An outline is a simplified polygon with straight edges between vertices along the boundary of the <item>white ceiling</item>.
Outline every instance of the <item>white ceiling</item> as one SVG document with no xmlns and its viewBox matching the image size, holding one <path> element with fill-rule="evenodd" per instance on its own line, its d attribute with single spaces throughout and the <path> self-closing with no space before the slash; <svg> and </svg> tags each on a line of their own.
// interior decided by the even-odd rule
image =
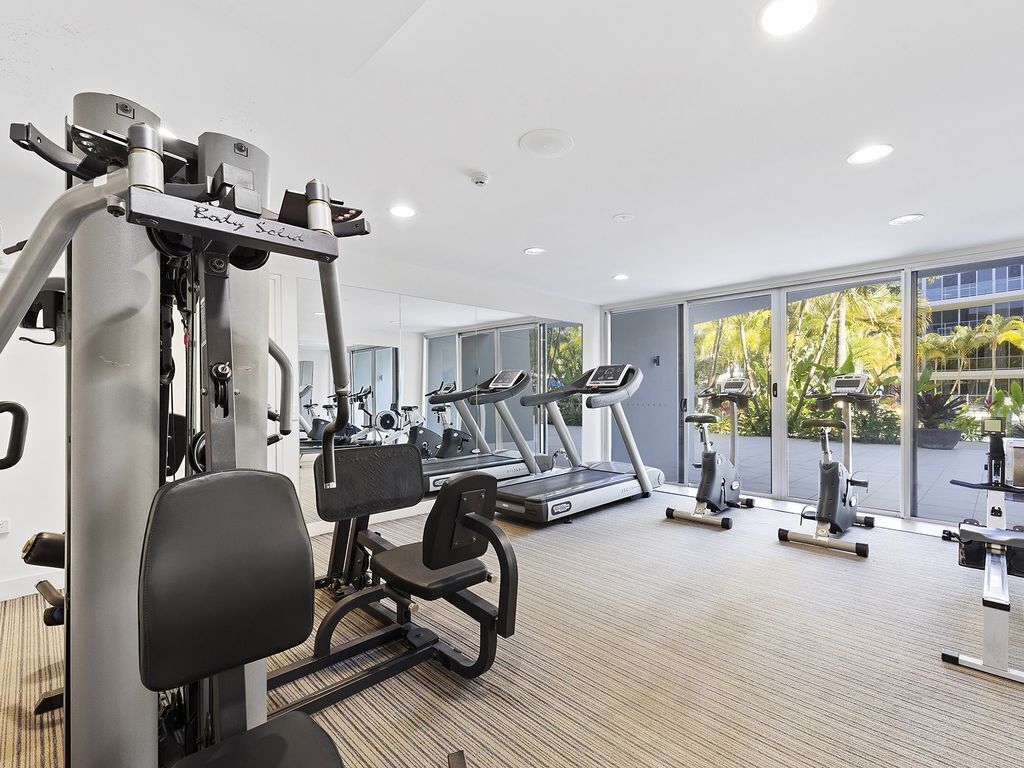
<svg viewBox="0 0 1024 768">
<path fill-rule="evenodd" d="M 249 138 L 273 156 L 273 189 L 296 188 L 315 174 L 329 182 L 335 194 L 365 208 L 375 233 L 348 248 L 392 271 L 410 263 L 493 280 L 497 291 L 513 282 L 584 301 L 605 303 L 1024 236 L 1023 47 L 1024 5 L 1020 0 L 819 0 L 820 15 L 807 29 L 789 38 L 769 38 L 755 23 L 763 0 L 561 0 L 397 2 L 201 2 L 188 1 L 102 14 L 89 4 L 40 4 L 5 7 L 0 36 L 0 86 L 5 120 L 30 121 L 55 136 L 75 91 L 113 91 L 151 107 L 182 138 L 215 129 Z M 60 180 L 11 144 L 0 148 L 5 181 L 0 210 L 8 244 L 22 237 Z M 539 126 L 564 129 L 576 140 L 572 153 L 555 161 L 529 158 L 516 147 L 519 135 Z M 874 166 L 850 167 L 843 160 L 852 150 L 875 141 L 895 144 L 895 154 Z M 914 211 L 928 215 L 920 224 L 895 229 L 888 219 Z M 399 201 L 420 211 L 413 219 L 395 220 L 386 210 Z M 469 184 L 468 170 L 488 171 L 493 181 L 481 190 Z M 547 247 L 546 256 L 525 257 L 523 247 Z M 632 223 L 612 223 L 618 211 L 637 215 Z M 610 281 L 616 271 L 631 274 L 629 282 Z"/>
</svg>

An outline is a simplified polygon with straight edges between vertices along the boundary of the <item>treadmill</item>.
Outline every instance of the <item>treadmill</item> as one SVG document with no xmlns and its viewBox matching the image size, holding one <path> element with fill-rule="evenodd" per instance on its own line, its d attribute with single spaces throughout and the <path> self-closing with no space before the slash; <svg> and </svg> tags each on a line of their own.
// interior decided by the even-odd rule
<svg viewBox="0 0 1024 768">
<path fill-rule="evenodd" d="M 567 386 L 544 393 L 524 396 L 520 402 L 525 406 L 542 406 L 546 408 L 549 421 L 554 427 L 572 465 L 569 471 L 505 483 L 498 488 L 497 510 L 504 514 L 536 522 L 543 523 L 617 501 L 651 495 L 652 491 L 664 482 L 664 473 L 659 469 L 644 466 L 621 403 L 636 393 L 642 381 L 642 372 L 632 364 L 598 366 L 588 371 Z M 583 463 L 558 407 L 558 402 L 576 395 L 584 397 L 587 408 L 610 408 L 631 463 L 609 462 Z"/>
<path fill-rule="evenodd" d="M 553 461 L 549 456 L 534 455 L 509 410 L 506 401 L 522 393 L 530 384 L 530 377 L 524 370 L 501 370 L 485 382 L 469 389 L 428 396 L 428 402 L 432 405 L 453 403 L 464 424 L 476 441 L 476 452 L 449 458 L 431 458 L 422 460 L 424 493 L 437 492 L 447 479 L 462 472 L 481 471 L 494 476 L 500 481 L 530 475 L 537 475 L 552 468 Z M 517 451 L 492 451 L 468 404 L 477 405 L 493 404 L 497 414 L 516 444 Z"/>
</svg>

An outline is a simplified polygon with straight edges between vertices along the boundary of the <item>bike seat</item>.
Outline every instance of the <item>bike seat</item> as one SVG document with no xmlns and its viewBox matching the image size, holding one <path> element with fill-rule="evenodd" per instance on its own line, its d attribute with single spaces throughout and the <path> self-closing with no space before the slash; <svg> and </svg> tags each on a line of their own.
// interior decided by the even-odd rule
<svg viewBox="0 0 1024 768">
<path fill-rule="evenodd" d="M 411 410 L 416 410 L 419 406 L 401 406 L 401 411 L 406 412 L 413 411 Z"/>
<path fill-rule="evenodd" d="M 805 428 L 818 428 L 842 430 L 846 428 L 845 422 L 840 419 L 810 419 L 802 422 L 802 426 Z"/>
<path fill-rule="evenodd" d="M 431 407 L 431 411 L 437 413 L 446 412 L 448 409 L 446 405 L 439 405 Z"/>
<path fill-rule="evenodd" d="M 712 414 L 694 414 L 685 417 L 683 421 L 687 423 L 708 424 L 717 423 L 718 417 Z"/>
</svg>

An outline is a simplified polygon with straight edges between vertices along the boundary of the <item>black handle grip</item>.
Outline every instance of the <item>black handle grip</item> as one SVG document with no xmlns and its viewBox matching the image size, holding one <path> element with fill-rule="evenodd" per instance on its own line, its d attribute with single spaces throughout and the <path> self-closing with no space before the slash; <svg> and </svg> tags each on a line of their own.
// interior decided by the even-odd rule
<svg viewBox="0 0 1024 768">
<path fill-rule="evenodd" d="M 863 488 L 867 488 L 869 484 L 869 480 L 860 480 L 851 478 L 849 481 L 849 485 Z"/>
<path fill-rule="evenodd" d="M 6 454 L 0 460 L 0 470 L 8 469 L 18 463 L 23 455 L 27 436 L 28 416 L 27 410 L 19 404 L 11 401 L 0 402 L 0 413 L 11 413 L 12 417 L 11 430 Z"/>
<path fill-rule="evenodd" d="M 64 172 L 84 180 L 89 180 L 99 175 L 86 168 L 81 159 L 49 139 L 35 128 L 30 122 L 25 124 L 13 123 L 10 126 L 10 139 L 22 148 L 35 153 L 51 164 Z"/>
</svg>

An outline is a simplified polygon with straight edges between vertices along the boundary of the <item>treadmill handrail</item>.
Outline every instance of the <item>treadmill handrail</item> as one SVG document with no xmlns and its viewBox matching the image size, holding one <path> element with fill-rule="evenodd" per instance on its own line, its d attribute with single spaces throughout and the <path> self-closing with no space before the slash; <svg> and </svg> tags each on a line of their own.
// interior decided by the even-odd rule
<svg viewBox="0 0 1024 768">
<path fill-rule="evenodd" d="M 440 393 L 428 396 L 427 402 L 432 405 L 454 403 L 462 400 L 466 400 L 477 392 L 475 387 L 471 389 L 457 390 L 446 393 Z"/>
<path fill-rule="evenodd" d="M 476 392 L 469 398 L 469 402 L 473 405 L 482 405 L 495 403 L 509 399 L 520 393 L 529 385 L 531 380 L 529 375 L 524 373 L 521 377 L 519 382 L 508 388 L 496 389 L 491 389 L 486 386 L 495 378 L 493 377 L 478 387 Z"/>
<path fill-rule="evenodd" d="M 605 392 L 597 392 L 587 397 L 586 406 L 593 409 L 607 407 L 625 401 L 635 394 L 643 380 L 642 370 L 631 365 L 629 367 L 631 374 L 621 386 L 611 391 Z"/>
</svg>

